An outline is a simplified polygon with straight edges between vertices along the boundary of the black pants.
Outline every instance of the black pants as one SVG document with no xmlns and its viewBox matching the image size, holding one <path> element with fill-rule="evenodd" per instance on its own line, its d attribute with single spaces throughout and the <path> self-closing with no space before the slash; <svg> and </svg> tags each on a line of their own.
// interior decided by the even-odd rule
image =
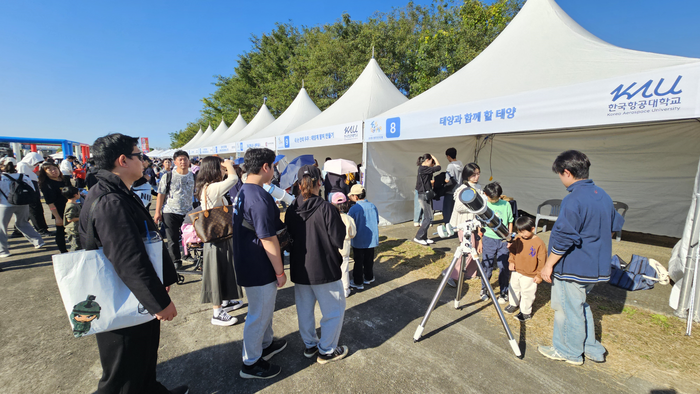
<svg viewBox="0 0 700 394">
<path fill-rule="evenodd" d="M 147 323 L 113 331 L 96 334 L 96 337 L 103 373 L 98 385 L 97 394 L 113 394 L 170 393 L 167 389 L 156 380 L 157 353 L 158 353 L 160 329 L 160 321 L 155 319 Z"/>
<path fill-rule="evenodd" d="M 358 285 L 363 284 L 364 280 L 370 280 L 374 278 L 373 269 L 374 258 L 375 252 L 375 248 L 368 248 L 364 249 L 358 248 L 353 248 L 354 259 L 353 278 L 354 283 Z"/>
<path fill-rule="evenodd" d="M 61 253 L 67 253 L 68 251 L 66 247 L 65 231 L 65 227 L 63 226 L 56 226 L 55 239 L 58 248 Z"/>
<path fill-rule="evenodd" d="M 168 251 L 172 261 L 176 264 L 181 261 L 181 252 L 180 248 L 181 242 L 181 227 L 186 216 L 172 213 L 163 213 L 163 219 L 166 229 L 166 235 L 168 246 Z"/>
<path fill-rule="evenodd" d="M 35 189 L 35 195 L 33 199 L 29 205 L 29 213 L 30 219 L 34 228 L 38 231 L 48 231 L 48 226 L 45 219 L 43 205 L 41 202 L 41 196 L 39 186 L 37 182 L 33 182 Z"/>
<path fill-rule="evenodd" d="M 455 201 L 454 199 L 455 197 L 453 193 L 445 193 L 443 201 L 443 211 L 442 209 L 443 217 L 443 223 L 447 224 L 449 223 L 453 212 Z"/>
</svg>

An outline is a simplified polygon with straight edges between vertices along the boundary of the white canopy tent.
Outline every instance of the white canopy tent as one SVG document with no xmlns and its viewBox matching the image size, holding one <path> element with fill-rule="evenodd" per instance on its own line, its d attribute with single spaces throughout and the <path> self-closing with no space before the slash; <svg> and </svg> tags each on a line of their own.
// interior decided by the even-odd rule
<svg viewBox="0 0 700 394">
<path fill-rule="evenodd" d="M 242 144 L 239 139 L 239 135 L 252 134 L 266 127 L 275 121 L 274 117 L 270 112 L 265 103 L 263 104 L 253 119 L 244 128 L 232 133 L 227 132 L 225 140 L 219 141 L 216 147 L 217 153 L 230 153 L 243 152 Z"/>
<path fill-rule="evenodd" d="M 445 149 L 455 146 L 463 164 L 477 160 L 482 170 L 481 184 L 488 183 L 491 176 L 503 186 L 504 194 L 516 198 L 519 208 L 534 214 L 537 206 L 545 200 L 565 197 L 566 191 L 550 168 L 558 153 L 570 149 L 582 150 L 592 160 L 591 178 L 616 200 L 629 204 L 624 229 L 680 237 L 689 204 L 700 146 L 700 113 L 698 92 L 700 84 L 700 59 L 654 54 L 619 48 L 597 38 L 578 25 L 552 0 L 529 0 L 498 38 L 476 58 L 449 78 L 408 102 L 365 122 L 364 140 L 368 143 L 367 181 L 369 197 L 378 207 L 384 224 L 411 220 L 417 156 L 428 151 L 446 165 Z M 477 155 L 486 135 L 492 135 Z"/>
<path fill-rule="evenodd" d="M 210 122 L 207 128 L 200 138 L 195 141 L 186 149 L 182 148 L 184 150 L 188 151 L 190 156 L 196 156 L 200 154 L 200 142 L 205 140 L 209 138 L 214 133 L 214 129 L 211 126 Z"/>
<path fill-rule="evenodd" d="M 245 134 L 241 133 L 236 137 L 243 143 L 243 151 L 253 147 L 266 147 L 275 150 L 275 137 L 290 131 L 300 125 L 319 115 L 321 112 L 309 96 L 303 85 L 300 91 L 294 100 L 284 112 L 274 122 L 262 129 L 256 132 L 245 130 Z"/>
<path fill-rule="evenodd" d="M 215 141 L 223 135 L 228 129 L 228 127 L 225 122 L 223 117 L 218 127 L 214 130 L 212 134 L 206 137 L 201 138 L 196 147 L 200 149 L 200 154 L 207 155 L 216 153 L 213 147 L 215 145 Z"/>
<path fill-rule="evenodd" d="M 179 149 L 186 150 L 190 148 L 201 138 L 204 133 L 201 128 L 201 125 L 199 129 L 199 131 L 195 134 L 196 135 L 192 138 Z"/>
<path fill-rule="evenodd" d="M 334 103 L 324 111 L 307 122 L 289 131 L 277 136 L 276 149 L 291 159 L 303 154 L 313 154 L 322 166 L 323 158 L 328 157 L 349 159 L 358 163 L 362 163 L 362 129 L 365 119 L 375 116 L 408 100 L 394 85 L 383 72 L 376 60 L 372 58 L 361 74 L 349 89 Z"/>
</svg>

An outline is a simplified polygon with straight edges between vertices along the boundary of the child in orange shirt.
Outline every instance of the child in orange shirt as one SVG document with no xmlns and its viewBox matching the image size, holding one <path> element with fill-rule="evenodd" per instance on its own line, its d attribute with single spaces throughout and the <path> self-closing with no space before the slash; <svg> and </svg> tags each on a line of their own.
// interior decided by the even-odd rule
<svg viewBox="0 0 700 394">
<path fill-rule="evenodd" d="M 518 320 L 525 321 L 532 318 L 532 308 L 538 284 L 542 282 L 540 272 L 544 266 L 547 255 L 547 248 L 544 242 L 534 234 L 534 222 L 532 218 L 522 216 L 515 221 L 515 227 L 518 233 L 518 237 L 513 242 L 510 247 L 509 269 L 513 271 L 510 280 L 510 287 L 516 297 L 509 297 L 509 304 L 504 310 L 512 315 L 519 307 L 520 311 L 516 316 Z"/>
</svg>

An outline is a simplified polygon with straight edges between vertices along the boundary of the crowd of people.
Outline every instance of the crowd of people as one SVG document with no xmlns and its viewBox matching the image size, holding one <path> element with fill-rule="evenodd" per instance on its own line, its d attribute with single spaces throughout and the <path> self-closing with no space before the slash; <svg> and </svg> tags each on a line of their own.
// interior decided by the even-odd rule
<svg viewBox="0 0 700 394">
<path fill-rule="evenodd" d="M 373 266 L 379 239 L 379 212 L 354 174 L 342 175 L 322 172 L 317 163 L 299 168 L 293 189 L 295 196 L 281 220 L 280 205 L 267 190 L 279 177 L 274 152 L 265 148 L 249 149 L 241 162 L 210 157 L 195 162 L 181 149 L 172 158 L 154 163 L 138 149 L 137 138 L 112 133 L 95 141 L 92 149 L 95 160 L 83 166 L 71 155 L 59 165 L 36 154 L 29 154 L 17 165 L 13 158 L 3 159 L 0 186 L 0 258 L 9 256 L 7 226 L 14 215 L 16 229 L 38 249 L 45 245 L 41 235 L 48 235 L 39 190 L 54 219 L 56 244 L 61 253 L 67 252 L 66 235 L 72 252 L 82 249 L 90 222 L 81 212 L 81 199 L 87 207 L 97 200 L 93 213 L 95 236 L 120 277 L 155 319 L 148 323 L 96 335 L 103 371 L 97 392 L 159 392 L 187 393 L 184 386 L 169 391 L 155 379 L 160 322 L 174 319 L 178 312 L 168 293 L 183 265 L 182 226 L 190 212 L 232 205 L 231 237 L 203 243 L 201 303 L 212 305 L 211 325 L 232 327 L 239 319 L 229 314 L 244 306 L 242 299 L 246 297 L 248 306 L 243 332 L 241 377 L 267 379 L 278 375 L 282 369 L 268 361 L 287 347 L 285 339 L 275 339 L 272 326 L 277 290 L 288 282 L 283 263 L 285 252 L 289 257 L 289 271 L 294 290 L 300 337 L 306 346 L 303 355 L 322 364 L 343 359 L 351 351 L 340 342 L 347 297 L 376 281 Z M 457 197 L 467 188 L 475 189 L 516 237 L 508 243 L 485 225 L 470 235 L 458 230 L 460 242 L 466 235 L 473 240 L 484 275 L 480 297 L 487 301 L 486 282 L 498 268 L 499 304 L 509 304 L 503 309 L 523 321 L 530 320 L 537 287 L 543 280 L 552 284 L 552 307 L 555 311 L 553 346 L 540 346 L 539 352 L 552 359 L 580 365 L 584 358 L 597 362 L 604 361 L 605 349 L 596 339 L 586 295 L 595 283 L 608 280 L 611 242 L 599 232 L 619 230 L 623 224 L 608 195 L 587 178 L 590 162 L 582 152 L 566 151 L 555 160 L 553 168 L 570 194 L 562 203 L 560 216 L 552 230 L 549 250 L 535 232 L 533 219 L 525 215 L 516 219 L 509 203 L 501 198 L 503 190 L 497 182 L 479 186 L 480 168 L 476 163 L 461 164 L 453 147 L 445 152 L 448 164 L 444 173 L 437 158 L 428 152 L 418 158 L 415 198 L 418 208 L 413 221 L 419 228 L 413 241 L 426 246 L 434 242 L 427 235 L 433 220 L 432 203 L 437 196 L 444 196 L 443 221 L 457 227 L 476 218 Z M 164 233 L 163 281 L 156 275 L 141 240 L 147 233 Z M 321 337 L 317 336 L 314 311 L 317 302 L 321 311 Z M 26 203 L 14 205 L 20 193 L 18 183 L 26 190 Z M 156 196 L 155 215 L 150 214 L 151 199 Z M 351 277 L 349 270 L 351 251 L 354 263 Z M 88 187 L 88 195 L 81 194 L 81 185 Z"/>
</svg>

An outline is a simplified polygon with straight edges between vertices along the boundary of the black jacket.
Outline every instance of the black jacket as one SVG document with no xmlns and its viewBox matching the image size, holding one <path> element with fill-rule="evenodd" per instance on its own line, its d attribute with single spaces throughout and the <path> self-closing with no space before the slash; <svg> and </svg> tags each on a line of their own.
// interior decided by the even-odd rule
<svg viewBox="0 0 700 394">
<path fill-rule="evenodd" d="M 117 274 L 145 308 L 152 314 L 160 312 L 170 304 L 171 300 L 165 288 L 177 281 L 177 274 L 164 245 L 163 250 L 163 284 L 159 279 L 147 254 L 142 238 L 146 236 L 145 222 L 151 234 L 158 233 L 158 228 L 138 197 L 130 191 L 117 175 L 105 170 L 101 170 L 95 175 L 99 181 L 89 190 L 79 222 L 79 229 L 82 246 L 88 245 L 87 233 L 89 213 L 93 202 L 100 196 L 104 196 L 97 204 L 94 211 L 95 235 L 98 246 L 103 246 L 103 251 L 107 259 L 112 263 Z"/>
<path fill-rule="evenodd" d="M 329 173 L 328 172 L 324 180 L 324 186 L 326 194 L 327 195 L 331 193 L 342 192 L 347 196 L 350 190 L 350 186 L 346 182 L 346 175 L 340 175 Z"/>
<path fill-rule="evenodd" d="M 341 269 L 342 257 L 339 251 L 343 246 L 346 230 L 337 208 L 315 195 L 304 201 L 300 195 L 288 208 L 285 215 L 285 222 L 293 241 L 292 248 L 290 252 L 290 272 L 291 280 L 297 284 L 313 285 L 333 282 L 341 279 L 342 273 Z"/>
<path fill-rule="evenodd" d="M 433 178 L 433 174 L 441 170 L 441 166 L 437 166 L 429 167 L 420 165 L 418 168 L 416 185 L 415 189 L 420 193 L 424 193 L 428 191 L 432 190 L 432 186 L 430 182 Z"/>
</svg>

